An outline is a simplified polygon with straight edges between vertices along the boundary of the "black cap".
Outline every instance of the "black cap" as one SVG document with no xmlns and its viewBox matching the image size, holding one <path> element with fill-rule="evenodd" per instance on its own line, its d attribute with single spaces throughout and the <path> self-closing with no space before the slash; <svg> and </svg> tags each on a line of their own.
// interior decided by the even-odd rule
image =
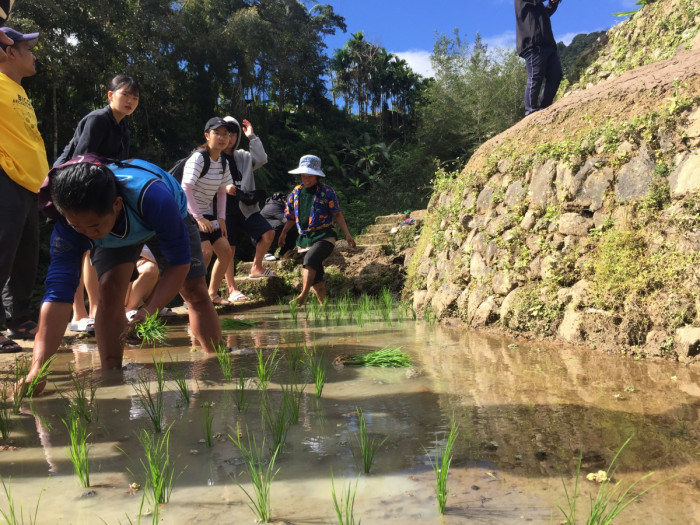
<svg viewBox="0 0 700 525">
<path fill-rule="evenodd" d="M 215 129 L 223 126 L 228 129 L 228 123 L 219 117 L 214 117 L 209 119 L 206 124 L 204 130 L 206 132 L 212 129 Z"/>
</svg>

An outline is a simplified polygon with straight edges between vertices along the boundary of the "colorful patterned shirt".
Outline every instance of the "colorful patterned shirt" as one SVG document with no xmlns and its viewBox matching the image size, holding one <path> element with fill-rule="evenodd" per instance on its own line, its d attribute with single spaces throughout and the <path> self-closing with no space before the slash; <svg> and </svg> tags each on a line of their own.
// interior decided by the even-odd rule
<svg viewBox="0 0 700 525">
<path fill-rule="evenodd" d="M 308 221 L 303 220 L 305 215 L 300 208 L 300 203 L 304 186 L 301 184 L 295 187 L 287 198 L 287 204 L 284 217 L 288 220 L 295 220 L 299 236 L 297 243 L 300 247 L 305 245 L 304 238 L 310 236 L 316 238 L 311 232 L 319 232 L 323 230 L 328 230 L 328 234 L 337 237 L 334 227 L 333 218 L 333 214 L 341 211 L 338 199 L 333 189 L 323 183 L 319 183 L 316 188 L 314 199 L 308 217 Z M 302 225 L 302 221 L 307 223 Z"/>
</svg>

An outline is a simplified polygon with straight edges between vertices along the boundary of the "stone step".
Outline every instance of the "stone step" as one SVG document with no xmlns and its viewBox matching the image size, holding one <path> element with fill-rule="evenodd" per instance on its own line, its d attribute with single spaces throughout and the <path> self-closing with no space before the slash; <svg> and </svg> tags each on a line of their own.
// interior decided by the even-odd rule
<svg viewBox="0 0 700 525">
<path fill-rule="evenodd" d="M 362 234 L 357 236 L 356 241 L 358 245 L 366 246 L 367 245 L 374 245 L 378 244 L 382 245 L 388 243 L 390 236 L 386 233 L 368 233 L 366 234 Z"/>
<path fill-rule="evenodd" d="M 395 225 L 401 222 L 408 215 L 401 213 L 397 213 L 399 214 L 395 214 L 389 215 L 376 217 L 375 224 L 390 224 Z"/>
<path fill-rule="evenodd" d="M 399 224 L 398 223 L 390 223 L 374 224 L 367 226 L 366 230 L 368 234 L 381 233 L 389 233 L 393 227 Z"/>
</svg>

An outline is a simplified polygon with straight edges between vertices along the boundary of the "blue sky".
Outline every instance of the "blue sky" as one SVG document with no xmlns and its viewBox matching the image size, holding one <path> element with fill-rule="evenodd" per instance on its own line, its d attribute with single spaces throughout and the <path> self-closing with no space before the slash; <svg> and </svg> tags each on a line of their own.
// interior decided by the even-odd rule
<svg viewBox="0 0 700 525">
<path fill-rule="evenodd" d="M 347 33 L 340 32 L 326 39 L 329 55 L 335 49 L 343 46 L 353 33 L 362 30 L 367 40 L 383 47 L 407 61 L 414 71 L 425 76 L 431 74 L 429 57 L 432 51 L 436 33 L 452 35 L 455 28 L 472 43 L 477 32 L 490 48 L 499 47 L 511 48 L 515 46 L 514 9 L 512 0 L 319 0 L 319 3 L 331 4 L 335 12 L 345 18 L 348 28 Z M 576 34 L 608 29 L 622 20 L 611 13 L 636 9 L 635 0 L 563 0 L 551 21 L 555 38 L 568 44 Z"/>
</svg>

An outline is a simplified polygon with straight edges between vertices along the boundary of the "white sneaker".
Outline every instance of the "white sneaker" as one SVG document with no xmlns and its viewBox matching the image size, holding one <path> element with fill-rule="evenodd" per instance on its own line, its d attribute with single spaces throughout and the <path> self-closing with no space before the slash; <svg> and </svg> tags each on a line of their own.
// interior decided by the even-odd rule
<svg viewBox="0 0 700 525">
<path fill-rule="evenodd" d="M 263 257 L 263 261 L 268 261 L 268 262 L 277 260 L 276 256 L 273 254 L 268 253 Z"/>
</svg>

